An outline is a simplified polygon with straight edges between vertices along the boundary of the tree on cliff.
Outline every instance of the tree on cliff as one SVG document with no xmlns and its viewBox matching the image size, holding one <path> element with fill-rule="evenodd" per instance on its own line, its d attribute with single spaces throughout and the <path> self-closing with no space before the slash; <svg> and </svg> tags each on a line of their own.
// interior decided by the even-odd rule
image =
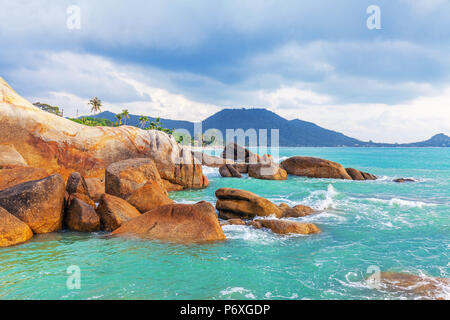
<svg viewBox="0 0 450 320">
<path fill-rule="evenodd" d="M 89 101 L 88 105 L 91 105 L 91 112 L 93 112 L 95 114 L 101 111 L 102 103 L 102 102 L 99 98 L 95 97 Z"/>
<path fill-rule="evenodd" d="M 125 108 L 122 112 L 122 114 L 124 121 L 125 126 L 127 122 L 127 119 L 130 119 L 129 111 L 126 109 Z"/>
</svg>

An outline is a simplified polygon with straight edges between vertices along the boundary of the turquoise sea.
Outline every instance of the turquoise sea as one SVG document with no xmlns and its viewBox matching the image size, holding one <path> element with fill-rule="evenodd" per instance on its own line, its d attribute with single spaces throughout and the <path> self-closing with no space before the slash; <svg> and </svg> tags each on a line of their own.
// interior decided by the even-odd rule
<svg viewBox="0 0 450 320">
<path fill-rule="evenodd" d="M 312 179 L 290 176 L 287 181 L 266 181 L 247 178 L 240 179 L 220 178 L 217 169 L 204 168 L 211 182 L 207 189 L 172 193 L 171 197 L 178 202 L 192 203 L 203 200 L 215 203 L 214 191 L 221 187 L 232 187 L 252 191 L 277 203 L 306 204 L 322 211 L 318 214 L 296 220 L 316 223 L 323 233 L 310 236 L 282 236 L 244 226 L 225 226 L 224 230 L 228 240 L 222 243 L 187 245 L 125 239 L 110 239 L 101 234 L 85 234 L 65 232 L 36 236 L 27 244 L 0 249 L 0 299 L 386 299 L 419 298 L 399 292 L 385 292 L 370 288 L 364 280 L 369 268 L 376 267 L 383 271 L 397 271 L 450 278 L 449 252 L 450 236 L 450 148 L 281 148 L 279 158 L 297 155 L 321 157 L 378 175 L 380 179 L 376 181 L 344 181 L 328 179 Z M 81 289 L 69 290 L 66 285 L 67 268 L 72 265 L 80 266 L 81 274 Z M 399 177 L 409 177 L 419 180 L 415 183 L 398 184 L 391 181 Z M 450 299 L 450 288 L 443 288 L 443 298 Z"/>
</svg>

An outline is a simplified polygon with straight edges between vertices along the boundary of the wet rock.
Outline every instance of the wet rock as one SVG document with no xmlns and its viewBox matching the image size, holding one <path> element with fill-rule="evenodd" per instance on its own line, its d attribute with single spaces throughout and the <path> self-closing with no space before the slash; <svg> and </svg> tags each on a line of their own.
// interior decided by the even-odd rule
<svg viewBox="0 0 450 320">
<path fill-rule="evenodd" d="M 302 223 L 293 221 L 283 220 L 271 220 L 261 219 L 259 220 L 254 220 L 249 224 L 257 229 L 266 228 L 271 229 L 273 233 L 282 234 L 305 234 L 303 235 L 319 233 L 320 229 L 316 225 L 308 223 Z"/>
<path fill-rule="evenodd" d="M 73 198 L 67 211 L 64 219 L 65 225 L 69 230 L 81 232 L 94 232 L 100 230 L 100 219 L 94 208 L 92 206 L 77 198 Z"/>
<path fill-rule="evenodd" d="M 239 219 L 231 219 L 224 221 L 220 221 L 220 225 L 222 226 L 231 225 L 246 225 L 246 224 L 243 220 Z"/>
<path fill-rule="evenodd" d="M 393 181 L 397 183 L 413 182 L 417 182 L 416 180 L 409 178 L 400 178 L 393 180 Z"/>
<path fill-rule="evenodd" d="M 6 247 L 26 242 L 33 237 L 33 233 L 29 226 L 0 206 L 0 247 Z"/>
<path fill-rule="evenodd" d="M 302 217 L 310 215 L 314 213 L 315 211 L 311 207 L 302 205 L 297 205 L 293 207 L 292 208 L 285 204 L 284 206 L 280 205 L 280 207 L 282 210 L 282 218 L 289 218 Z"/>
<path fill-rule="evenodd" d="M 268 200 L 248 191 L 229 188 L 222 188 L 217 190 L 215 194 L 218 199 L 216 203 L 216 207 L 219 212 L 219 216 L 223 219 L 235 219 L 233 218 L 251 219 L 257 216 L 267 216 L 274 215 L 277 217 L 281 217 L 282 211 L 279 207 Z"/>
<path fill-rule="evenodd" d="M 132 193 L 127 199 L 128 202 L 142 213 L 149 211 L 157 207 L 173 203 L 173 201 L 168 197 L 166 192 L 154 181 L 150 181 L 143 186 Z"/>
<path fill-rule="evenodd" d="M 27 224 L 35 234 L 47 233 L 60 230 L 62 226 L 63 214 L 63 209 L 65 193 L 65 184 L 63 178 L 59 175 L 54 175 L 40 180 L 26 182 L 1 191 L 0 192 L 0 206 Z"/>
<path fill-rule="evenodd" d="M 93 178 L 87 178 L 85 180 L 87 187 L 87 191 L 90 198 L 94 201 L 98 202 L 103 194 L 105 193 L 105 183 L 100 180 L 101 179 Z"/>
<path fill-rule="evenodd" d="M 49 176 L 46 170 L 38 168 L 24 167 L 16 167 L 10 168 L 0 169 L 0 190 L 3 190 L 25 182 L 43 179 Z"/>
<path fill-rule="evenodd" d="M 172 204 L 156 208 L 124 224 L 112 233 L 116 235 L 124 236 L 129 235 L 151 240 L 158 240 L 182 242 L 186 243 L 225 240 L 226 238 L 220 225 L 215 211 L 213 205 L 203 201 L 193 205 L 189 204 Z"/>
<path fill-rule="evenodd" d="M 242 176 L 236 169 L 233 165 L 228 164 L 219 168 L 219 172 L 222 177 L 230 177 L 241 178 Z"/>
<path fill-rule="evenodd" d="M 143 158 L 139 159 L 130 159 L 118 162 L 107 167 L 105 174 L 105 189 L 106 193 L 125 199 L 131 195 L 135 191 L 142 187 L 147 183 L 153 181 L 160 186 L 161 189 L 165 191 L 164 185 L 154 161 L 151 159 L 146 159 Z"/>
<path fill-rule="evenodd" d="M 103 194 L 96 210 L 97 213 L 100 218 L 102 230 L 109 231 L 113 231 L 121 226 L 123 223 L 128 221 L 141 215 L 139 211 L 134 207 L 126 201 L 118 197 L 113 196 L 108 194 Z"/>
<path fill-rule="evenodd" d="M 352 180 L 352 179 L 343 166 L 338 163 L 323 159 L 318 158 L 306 157 L 301 157 L 297 156 L 286 159 L 281 163 L 281 167 L 285 169 L 288 174 L 313 178 L 326 178 L 343 179 Z"/>
</svg>

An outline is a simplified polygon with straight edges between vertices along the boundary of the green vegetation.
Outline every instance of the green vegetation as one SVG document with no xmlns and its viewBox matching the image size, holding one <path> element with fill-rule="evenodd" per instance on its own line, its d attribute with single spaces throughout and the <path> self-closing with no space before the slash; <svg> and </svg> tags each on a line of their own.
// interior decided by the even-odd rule
<svg viewBox="0 0 450 320">
<path fill-rule="evenodd" d="M 97 118 L 89 117 L 83 117 L 79 119 L 73 118 L 69 118 L 69 120 L 71 120 L 77 123 L 89 126 L 102 126 L 113 127 L 114 125 L 110 120 L 106 119 Z"/>
<path fill-rule="evenodd" d="M 91 105 L 91 112 L 93 112 L 95 114 L 101 111 L 102 103 L 102 102 L 99 98 L 95 97 L 89 101 L 88 105 Z"/>
<path fill-rule="evenodd" d="M 126 109 L 125 108 L 122 112 L 122 116 L 124 120 L 124 124 L 126 125 L 127 123 L 127 119 L 130 119 L 129 111 Z"/>
<path fill-rule="evenodd" d="M 58 106 L 52 106 L 48 104 L 37 102 L 32 104 L 44 111 L 57 115 L 62 117 L 63 116 L 63 112 L 60 110 Z"/>
<path fill-rule="evenodd" d="M 150 126 L 143 129 L 148 130 L 156 130 L 164 132 L 171 135 L 172 134 L 173 134 L 174 129 L 170 129 L 164 128 L 159 117 L 155 118 L 155 121 L 150 122 Z"/>
</svg>

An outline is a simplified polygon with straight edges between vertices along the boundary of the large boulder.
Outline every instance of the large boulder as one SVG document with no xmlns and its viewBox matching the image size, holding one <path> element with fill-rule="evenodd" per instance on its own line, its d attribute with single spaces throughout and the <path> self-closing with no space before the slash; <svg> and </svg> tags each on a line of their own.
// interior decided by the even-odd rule
<svg viewBox="0 0 450 320">
<path fill-rule="evenodd" d="M 236 218 L 245 219 L 251 219 L 257 216 L 269 216 L 274 215 L 277 217 L 281 217 L 283 212 L 279 207 L 270 201 L 251 192 L 243 190 L 228 188 L 217 189 L 215 194 L 218 199 L 216 203 L 216 207 L 219 212 L 219 216 L 223 219 L 232 219 Z"/>
<path fill-rule="evenodd" d="M 125 199 L 130 196 L 133 192 L 142 187 L 147 183 L 152 181 L 159 185 L 161 189 L 165 191 L 164 185 L 154 161 L 151 159 L 139 158 L 141 159 L 129 159 L 112 164 L 106 169 L 105 176 L 105 189 L 106 193 Z"/>
<path fill-rule="evenodd" d="M 303 205 L 297 205 L 291 208 L 288 204 L 282 204 L 278 206 L 282 211 L 282 217 L 285 218 L 291 218 L 302 217 L 310 215 L 314 213 L 315 212 L 311 207 Z"/>
<path fill-rule="evenodd" d="M 233 166 L 235 165 L 227 164 L 225 165 L 224 165 L 219 168 L 219 172 L 222 177 L 230 177 L 241 178 L 242 176 L 238 170 Z"/>
<path fill-rule="evenodd" d="M 136 236 L 150 240 L 154 239 L 168 241 L 172 241 L 188 243 L 195 242 L 216 241 L 225 240 L 226 238 L 220 225 L 215 211 L 213 206 L 209 203 L 203 201 L 196 204 L 173 204 L 160 207 L 152 210 L 124 224 L 112 233 L 114 235 L 127 235 Z"/>
<path fill-rule="evenodd" d="M 395 272 L 380 272 L 380 285 L 382 289 L 393 292 L 397 292 L 409 294 L 414 298 L 427 299 L 446 299 L 448 296 L 445 291 L 450 287 L 450 279 L 446 278 L 440 278 L 424 276 L 420 276 L 412 274 Z"/>
<path fill-rule="evenodd" d="M 136 208 L 142 213 L 144 213 L 158 207 L 169 204 L 172 204 L 173 202 L 168 196 L 166 191 L 162 189 L 160 185 L 154 181 L 150 181 L 140 188 L 135 191 L 126 199 L 130 204 Z"/>
<path fill-rule="evenodd" d="M 241 162 L 249 164 L 250 163 L 254 164 L 259 163 L 260 159 L 259 155 L 253 153 L 247 149 L 235 143 L 230 143 L 225 146 L 223 153 L 222 151 L 222 158 L 227 159 L 229 159 L 237 162 Z"/>
<path fill-rule="evenodd" d="M 94 208 L 78 198 L 71 199 L 70 205 L 65 215 L 64 222 L 65 225 L 69 230 L 81 232 L 94 232 L 100 230 L 100 219 Z"/>
<path fill-rule="evenodd" d="M 6 144 L 4 145 L 0 145 L 0 168 L 7 167 L 22 166 L 26 166 L 28 165 L 25 160 L 19 152 L 17 152 L 17 151 L 13 145 Z"/>
<path fill-rule="evenodd" d="M 60 230 L 62 226 L 65 191 L 65 186 L 64 179 L 58 174 L 39 180 L 26 182 L 1 191 L 0 192 L 0 206 L 27 224 L 35 234 L 47 233 Z"/>
<path fill-rule="evenodd" d="M 352 179 L 343 166 L 338 163 L 323 159 L 310 157 L 304 157 L 296 156 L 287 159 L 281 162 L 281 167 L 289 174 L 308 177 L 313 178 L 326 178 L 343 179 L 352 180 Z"/>
<path fill-rule="evenodd" d="M 0 190 L 6 189 L 22 183 L 30 181 L 39 180 L 49 176 L 46 170 L 40 168 L 24 167 L 16 167 L 10 168 L 0 169 Z"/>
<path fill-rule="evenodd" d="M 220 221 L 220 225 L 222 226 L 235 225 L 246 225 L 246 223 L 241 219 L 230 219 L 228 220 L 224 220 Z"/>
<path fill-rule="evenodd" d="M 377 178 L 376 176 L 369 173 L 363 172 L 353 168 L 346 168 L 347 173 L 348 173 L 353 180 L 376 180 Z"/>
<path fill-rule="evenodd" d="M 150 158 L 154 160 L 162 178 L 185 188 L 205 188 L 208 183 L 202 172 L 201 163 L 196 162 L 190 150 L 178 144 L 173 136 L 157 130 L 144 130 L 131 126 L 109 127 L 92 127 L 83 125 L 39 109 L 18 95 L 1 77 L 0 80 L 0 144 L 13 144 L 29 166 L 47 170 L 48 174 L 59 173 L 66 179 L 72 172 L 78 172 L 86 178 L 103 178 L 105 168 L 116 162 L 132 158 Z"/>
<path fill-rule="evenodd" d="M 252 226 L 259 229 L 263 228 L 267 228 L 272 230 L 272 232 L 279 234 L 305 234 L 303 235 L 319 233 L 320 229 L 316 225 L 308 223 L 302 223 L 293 221 L 285 220 L 278 220 L 260 219 L 258 220 L 254 220 L 249 224 Z"/>
<path fill-rule="evenodd" d="M 66 199 L 66 206 L 67 208 L 70 206 L 73 199 L 77 199 L 82 201 L 94 208 L 96 207 L 96 205 L 95 203 L 88 195 L 79 193 L 74 193 L 69 195 L 67 192 L 68 197 Z"/>
<path fill-rule="evenodd" d="M 0 247 L 5 247 L 14 245 L 22 243 L 27 241 L 33 237 L 33 233 L 29 226 L 25 223 L 11 214 L 6 210 L 0 207 Z"/>
<path fill-rule="evenodd" d="M 103 194 L 100 201 L 96 211 L 100 218 L 101 222 L 101 228 L 106 231 L 113 231 L 121 226 L 125 222 L 132 219 L 141 216 L 140 212 L 134 207 L 126 201 L 118 197 L 113 196 L 108 194 Z"/>
<path fill-rule="evenodd" d="M 69 177 L 66 184 L 66 191 L 70 194 L 76 193 L 83 194 L 88 194 L 88 188 L 86 182 L 84 178 L 80 173 L 76 172 L 73 172 Z"/>
<path fill-rule="evenodd" d="M 95 178 L 88 178 L 84 180 L 87 186 L 87 191 L 90 198 L 94 201 L 98 202 L 103 194 L 105 193 L 105 183 L 100 180 L 101 179 Z"/>
</svg>

